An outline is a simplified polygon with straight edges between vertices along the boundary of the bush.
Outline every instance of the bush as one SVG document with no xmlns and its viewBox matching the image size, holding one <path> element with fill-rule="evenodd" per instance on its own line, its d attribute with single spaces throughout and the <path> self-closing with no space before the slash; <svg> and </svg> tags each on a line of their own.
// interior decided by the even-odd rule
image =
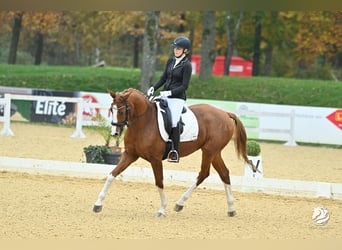
<svg viewBox="0 0 342 250">
<path fill-rule="evenodd" d="M 91 145 L 89 146 L 84 148 L 84 152 L 86 156 L 86 162 L 89 163 L 95 163 L 104 164 L 105 162 L 103 157 L 105 153 L 110 153 L 112 152 L 110 148 L 106 146 Z"/>
<path fill-rule="evenodd" d="M 257 143 L 257 142 L 253 140 L 249 140 L 248 142 L 247 140 L 247 155 L 250 156 L 256 156 L 260 155 L 261 150 L 260 147 L 259 143 Z"/>
</svg>

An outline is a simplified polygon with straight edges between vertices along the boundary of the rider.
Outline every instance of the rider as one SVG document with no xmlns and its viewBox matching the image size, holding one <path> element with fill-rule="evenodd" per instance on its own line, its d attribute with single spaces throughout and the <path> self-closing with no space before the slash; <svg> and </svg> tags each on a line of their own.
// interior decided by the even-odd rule
<svg viewBox="0 0 342 250">
<path fill-rule="evenodd" d="M 163 90 L 159 93 L 162 97 L 167 99 L 168 105 L 170 109 L 172 118 L 172 126 L 171 137 L 173 144 L 173 150 L 170 151 L 168 158 L 168 162 L 179 162 L 179 155 L 178 151 L 180 138 L 179 123 L 181 114 L 186 98 L 186 93 L 190 80 L 192 72 L 192 67 L 191 63 L 188 59 L 187 56 L 190 51 L 190 41 L 187 37 L 181 36 L 175 39 L 172 44 L 174 56 L 170 57 L 166 64 L 164 71 L 158 82 L 155 83 L 147 92 L 147 96 L 153 95 L 154 91 L 164 85 Z"/>
</svg>

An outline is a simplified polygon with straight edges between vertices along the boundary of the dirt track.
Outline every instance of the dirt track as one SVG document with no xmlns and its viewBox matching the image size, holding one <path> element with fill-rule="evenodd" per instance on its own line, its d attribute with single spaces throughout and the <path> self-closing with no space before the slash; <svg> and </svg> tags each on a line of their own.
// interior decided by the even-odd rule
<svg viewBox="0 0 342 250">
<path fill-rule="evenodd" d="M 116 181 L 112 186 L 104 202 L 104 210 L 98 214 L 91 212 L 92 206 L 103 184 L 103 180 L 64 177 L 60 176 L 36 175 L 12 172 L 0 172 L 0 179 L 0 225 L 0 239 L 67 239 L 71 238 L 82 239 L 108 238 L 113 239 L 342 239 L 341 225 L 342 221 L 342 202 L 335 200 L 280 197 L 255 193 L 235 193 L 237 216 L 233 218 L 227 218 L 227 205 L 223 191 L 197 189 L 185 204 L 184 211 L 177 213 L 172 210 L 175 202 L 185 190 L 183 187 L 167 186 L 165 192 L 169 201 L 166 217 L 158 219 L 154 216 L 159 207 L 159 196 L 154 186 L 150 184 L 133 183 Z M 90 144 L 103 144 L 102 139 L 86 130 L 87 139 L 75 139 L 69 138 L 75 128 L 71 128 L 11 123 L 15 137 L 0 137 L 0 156 L 18 157 L 83 162 L 85 159 L 82 148 Z M 291 147 L 263 143 L 261 147 L 265 177 L 274 178 L 309 180 L 342 183 L 342 151 L 337 149 L 306 147 Z M 314 226 L 311 220 L 312 209 L 319 205 L 325 205 L 332 215 L 328 225 L 321 227 Z M 243 175 L 243 166 L 241 161 L 237 160 L 232 146 L 228 146 L 224 153 L 226 162 L 232 175 Z M 181 159 L 181 164 L 165 164 L 165 168 L 198 171 L 200 153 L 196 153 L 190 157 Z M 139 160 L 133 165 L 142 166 L 149 166 L 145 161 Z"/>
</svg>

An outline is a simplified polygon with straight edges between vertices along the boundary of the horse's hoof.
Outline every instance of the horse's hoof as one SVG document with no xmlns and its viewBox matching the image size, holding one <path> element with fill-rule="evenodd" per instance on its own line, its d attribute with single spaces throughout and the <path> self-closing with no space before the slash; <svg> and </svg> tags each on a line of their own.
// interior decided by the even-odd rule
<svg viewBox="0 0 342 250">
<path fill-rule="evenodd" d="M 156 215 L 156 217 L 161 218 L 165 217 L 165 214 L 161 212 L 158 212 Z"/>
<path fill-rule="evenodd" d="M 102 205 L 94 205 L 93 210 L 93 212 L 98 213 L 102 211 Z"/>
<path fill-rule="evenodd" d="M 229 211 L 228 214 L 229 217 L 234 217 L 236 214 L 236 212 L 234 211 Z"/>
<path fill-rule="evenodd" d="M 176 212 L 180 212 L 183 208 L 184 206 L 176 204 L 174 208 L 174 209 Z"/>
</svg>

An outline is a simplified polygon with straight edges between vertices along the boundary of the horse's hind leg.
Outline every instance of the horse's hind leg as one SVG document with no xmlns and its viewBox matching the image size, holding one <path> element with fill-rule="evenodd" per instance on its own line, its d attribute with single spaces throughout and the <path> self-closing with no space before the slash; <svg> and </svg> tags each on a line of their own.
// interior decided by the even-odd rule
<svg viewBox="0 0 342 250">
<path fill-rule="evenodd" d="M 228 216 L 232 217 L 233 216 L 236 214 L 234 206 L 234 198 L 232 193 L 230 180 L 229 171 L 227 167 L 225 165 L 220 153 L 218 153 L 215 157 L 212 163 L 214 168 L 215 168 L 224 184 L 224 187 L 226 195 L 228 206 Z"/>
<path fill-rule="evenodd" d="M 174 209 L 177 213 L 178 212 L 182 210 L 184 206 L 184 202 L 189 198 L 193 191 L 197 188 L 197 184 L 196 183 L 192 185 L 187 191 L 183 193 L 179 200 L 177 201 L 175 206 Z"/>
<path fill-rule="evenodd" d="M 203 152 L 202 157 L 202 159 L 201 170 L 198 175 L 196 183 L 195 183 L 185 192 L 184 192 L 180 198 L 176 203 L 174 210 L 178 212 L 182 210 L 184 206 L 184 202 L 190 197 L 192 193 L 204 180 L 206 178 L 209 176 L 209 171 L 211 159 L 206 155 Z"/>
</svg>

